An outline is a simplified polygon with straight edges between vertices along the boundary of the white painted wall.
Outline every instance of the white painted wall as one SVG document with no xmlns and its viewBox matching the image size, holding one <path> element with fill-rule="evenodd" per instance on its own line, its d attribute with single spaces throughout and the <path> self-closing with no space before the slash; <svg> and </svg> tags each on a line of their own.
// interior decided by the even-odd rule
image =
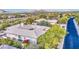
<svg viewBox="0 0 79 59">
<path fill-rule="evenodd" d="M 18 39 L 18 35 L 8 34 L 7 33 L 7 37 L 10 37 L 11 39 L 16 38 L 17 41 Z M 37 44 L 37 39 L 26 37 L 27 38 L 28 38 L 31 43 L 36 44 Z M 21 36 L 21 37 L 23 41 L 25 37 Z"/>
<path fill-rule="evenodd" d="M 29 39 L 31 43 L 36 44 L 37 44 L 37 39 L 31 38 Z"/>
<path fill-rule="evenodd" d="M 18 39 L 18 36 L 16 35 L 10 34 L 6 34 L 6 36 L 12 38 L 10 39 L 14 38 Z"/>
</svg>

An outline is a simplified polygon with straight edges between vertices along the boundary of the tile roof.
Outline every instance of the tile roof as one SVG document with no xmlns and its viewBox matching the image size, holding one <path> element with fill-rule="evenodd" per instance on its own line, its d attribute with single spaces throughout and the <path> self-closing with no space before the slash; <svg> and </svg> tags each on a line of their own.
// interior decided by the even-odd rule
<svg viewBox="0 0 79 59">
<path fill-rule="evenodd" d="M 36 38 L 42 34 L 43 34 L 50 28 L 48 27 L 35 25 L 25 25 L 21 26 L 20 24 L 17 25 L 15 25 L 7 28 L 7 30 L 5 32 L 7 33 L 19 35 L 26 36 L 32 38 Z"/>
</svg>

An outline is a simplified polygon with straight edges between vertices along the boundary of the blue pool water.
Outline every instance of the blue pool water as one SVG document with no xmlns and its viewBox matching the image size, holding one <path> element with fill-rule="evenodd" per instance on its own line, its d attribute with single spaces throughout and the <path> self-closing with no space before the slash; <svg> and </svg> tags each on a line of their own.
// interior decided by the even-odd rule
<svg viewBox="0 0 79 59">
<path fill-rule="evenodd" d="M 77 23 L 76 24 L 74 18 L 71 17 L 68 21 L 67 26 L 67 32 L 68 32 L 66 36 L 65 37 L 64 42 L 63 49 L 78 49 L 79 47 L 79 38 L 78 31 L 76 30 L 78 30 L 76 25 Z"/>
</svg>

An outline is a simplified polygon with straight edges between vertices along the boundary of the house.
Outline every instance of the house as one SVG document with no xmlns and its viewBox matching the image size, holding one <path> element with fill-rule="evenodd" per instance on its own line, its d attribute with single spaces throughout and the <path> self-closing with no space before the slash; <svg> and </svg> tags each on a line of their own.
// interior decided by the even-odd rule
<svg viewBox="0 0 79 59">
<path fill-rule="evenodd" d="M 47 20 L 43 18 L 41 19 L 35 20 L 35 22 L 38 22 L 45 21 Z"/>
<path fill-rule="evenodd" d="M 0 33 L 0 38 L 6 38 L 6 34 L 4 33 Z"/>
<path fill-rule="evenodd" d="M 27 15 L 25 14 L 20 14 L 21 17 L 27 17 Z"/>
<path fill-rule="evenodd" d="M 66 26 L 68 25 L 64 24 L 59 24 L 62 28 L 66 29 Z"/>
<path fill-rule="evenodd" d="M 17 17 L 14 15 L 8 15 L 8 17 L 9 19 Z"/>
<path fill-rule="evenodd" d="M 4 30 L 0 30 L 0 38 L 6 38 L 6 33 L 5 35 Z"/>
<path fill-rule="evenodd" d="M 24 41 L 25 40 L 29 40 L 31 43 L 36 44 L 37 42 L 37 38 L 41 35 L 45 33 L 49 28 L 50 27 L 36 25 L 29 25 L 17 24 L 19 25 L 15 25 L 7 28 L 7 30 L 5 32 L 7 37 L 11 37 L 9 38 L 16 40 L 20 40 Z"/>
<path fill-rule="evenodd" d="M 52 20 L 47 20 L 47 22 L 49 22 L 51 24 L 56 24 L 58 20 L 54 19 Z"/>
</svg>

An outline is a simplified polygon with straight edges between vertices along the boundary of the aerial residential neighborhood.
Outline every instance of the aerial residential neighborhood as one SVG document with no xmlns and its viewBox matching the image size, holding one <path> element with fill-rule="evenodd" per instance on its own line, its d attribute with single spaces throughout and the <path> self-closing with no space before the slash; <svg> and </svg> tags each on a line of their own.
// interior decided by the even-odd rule
<svg viewBox="0 0 79 59">
<path fill-rule="evenodd" d="M 70 33 L 69 30 L 72 31 L 69 29 L 72 29 L 74 31 L 72 27 L 76 26 L 77 25 L 79 25 L 79 11 L 73 10 L 64 11 L 56 10 L 57 11 L 53 10 L 52 11 L 48 10 L 32 10 L 26 9 L 22 11 L 19 9 L 16 10 L 16 12 L 13 12 L 13 10 L 4 9 L 2 10 L 1 8 L 0 13 L 0 49 L 55 49 L 72 48 L 73 46 L 73 49 L 75 45 L 71 46 L 73 45 L 69 43 L 73 41 L 68 42 L 70 41 L 65 41 L 68 40 L 68 36 L 66 39 L 67 34 Z M 72 25 L 71 22 L 73 23 L 73 26 L 71 27 L 68 27 Z M 76 20 L 74 21 L 70 20 L 72 19 Z M 78 46 L 74 48 L 79 48 Z M 69 44 L 71 45 L 68 45 Z M 69 46 L 71 47 L 68 47 Z"/>
</svg>

